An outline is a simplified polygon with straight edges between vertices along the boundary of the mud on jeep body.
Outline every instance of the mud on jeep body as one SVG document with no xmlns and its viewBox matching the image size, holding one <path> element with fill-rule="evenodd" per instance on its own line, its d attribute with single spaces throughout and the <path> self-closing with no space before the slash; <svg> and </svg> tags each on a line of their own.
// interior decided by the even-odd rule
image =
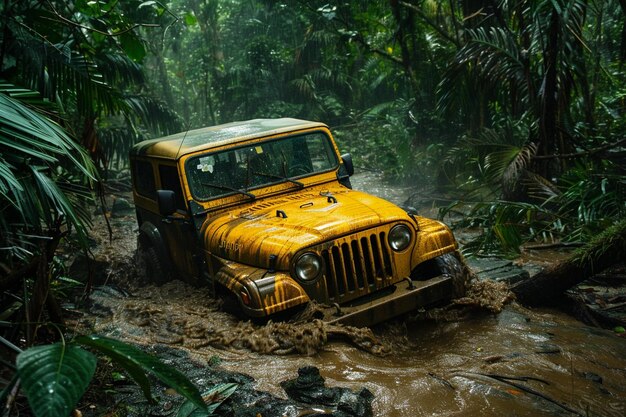
<svg viewBox="0 0 626 417">
<path fill-rule="evenodd" d="M 258 119 L 189 131 L 137 144 L 130 153 L 134 197 L 139 227 L 138 244 L 151 279 L 159 283 L 175 277 L 197 284 L 205 283 L 232 296 L 245 314 L 254 317 L 265 317 L 302 305 L 312 300 L 329 307 L 325 319 L 356 325 L 369 325 L 412 310 L 463 295 L 467 276 L 460 262 L 455 239 L 449 229 L 442 223 L 410 213 L 382 199 L 351 189 L 349 178 L 353 171 L 350 155 L 340 155 L 328 127 L 321 123 L 292 119 Z"/>
</svg>

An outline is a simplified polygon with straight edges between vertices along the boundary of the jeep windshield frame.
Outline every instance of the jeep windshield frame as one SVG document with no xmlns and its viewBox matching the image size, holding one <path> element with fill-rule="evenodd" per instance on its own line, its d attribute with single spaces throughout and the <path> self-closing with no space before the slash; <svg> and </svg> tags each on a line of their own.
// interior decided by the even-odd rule
<svg viewBox="0 0 626 417">
<path fill-rule="evenodd" d="M 300 189 L 305 186 L 301 179 L 339 169 L 339 159 L 332 141 L 324 131 L 316 130 L 310 132 L 257 141 L 217 151 L 201 153 L 188 159 L 185 164 L 186 177 L 191 195 L 196 201 L 205 202 L 237 194 L 261 196 L 263 192 L 252 194 L 250 190 L 257 190 L 288 182 Z"/>
</svg>

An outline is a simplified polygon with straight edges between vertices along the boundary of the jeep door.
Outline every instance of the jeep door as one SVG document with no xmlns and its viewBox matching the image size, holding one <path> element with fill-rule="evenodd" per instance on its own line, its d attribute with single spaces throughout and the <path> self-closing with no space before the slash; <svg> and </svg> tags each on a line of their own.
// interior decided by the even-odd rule
<svg viewBox="0 0 626 417">
<path fill-rule="evenodd" d="M 160 183 L 160 188 L 164 190 L 170 190 L 174 192 L 175 204 L 176 208 L 173 214 L 162 219 L 161 225 L 157 226 L 162 230 L 170 256 L 171 263 L 176 272 L 183 275 L 186 281 L 192 282 L 200 276 L 201 272 L 200 265 L 201 261 L 197 254 L 197 237 L 190 216 L 185 197 L 182 190 L 178 169 L 176 165 L 171 165 L 163 163 L 158 163 L 158 172 Z"/>
</svg>

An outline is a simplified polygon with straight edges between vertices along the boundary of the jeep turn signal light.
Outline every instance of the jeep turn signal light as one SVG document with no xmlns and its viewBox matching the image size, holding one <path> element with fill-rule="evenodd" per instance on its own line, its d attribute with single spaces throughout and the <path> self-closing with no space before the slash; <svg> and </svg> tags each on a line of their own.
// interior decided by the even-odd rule
<svg viewBox="0 0 626 417">
<path fill-rule="evenodd" d="M 250 298 L 248 292 L 245 290 L 241 290 L 240 292 L 240 296 L 242 301 L 244 305 L 249 305 L 250 303 Z"/>
</svg>

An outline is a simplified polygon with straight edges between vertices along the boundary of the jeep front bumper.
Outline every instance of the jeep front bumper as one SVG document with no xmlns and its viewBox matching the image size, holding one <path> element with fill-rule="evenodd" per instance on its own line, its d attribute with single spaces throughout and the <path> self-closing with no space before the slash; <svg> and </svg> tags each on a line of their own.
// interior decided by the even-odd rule
<svg viewBox="0 0 626 417">
<path fill-rule="evenodd" d="M 324 321 L 331 323 L 339 323 L 352 326 L 360 327 L 373 325 L 420 308 L 424 308 L 441 302 L 448 301 L 453 293 L 453 278 L 447 275 L 442 275 L 423 281 L 412 281 L 408 279 L 398 283 L 382 291 L 383 295 L 369 300 L 356 301 L 348 305 L 328 307 L 324 311 Z M 376 292 L 371 295 L 376 296 Z"/>
</svg>

